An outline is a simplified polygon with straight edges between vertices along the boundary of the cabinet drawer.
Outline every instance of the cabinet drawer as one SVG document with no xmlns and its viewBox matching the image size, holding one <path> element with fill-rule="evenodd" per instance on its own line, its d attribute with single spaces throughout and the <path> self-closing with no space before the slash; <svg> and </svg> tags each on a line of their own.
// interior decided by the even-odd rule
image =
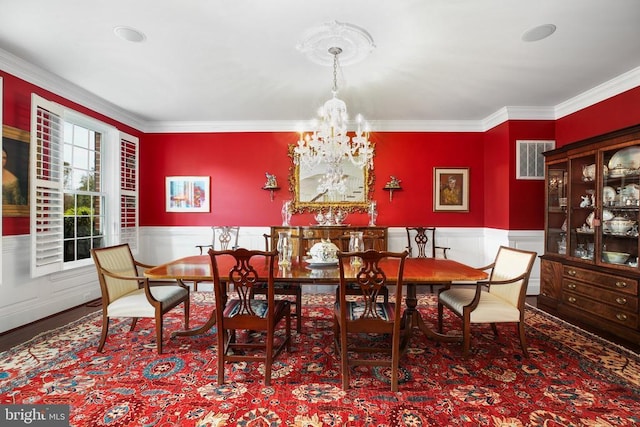
<svg viewBox="0 0 640 427">
<path fill-rule="evenodd" d="M 562 299 L 563 303 L 574 308 L 578 308 L 600 317 L 632 329 L 638 328 L 638 317 L 637 313 L 633 313 L 619 309 L 581 295 L 570 292 L 563 292 Z"/>
<path fill-rule="evenodd" d="M 592 270 L 583 269 L 570 266 L 564 266 L 564 277 L 595 284 L 601 287 L 608 288 L 615 291 L 627 293 L 636 296 L 638 291 L 638 283 L 636 279 L 625 277 L 612 275 Z"/>
<path fill-rule="evenodd" d="M 638 306 L 638 298 L 628 294 L 605 289 L 585 283 L 574 281 L 566 278 L 562 281 L 563 287 L 563 292 L 568 291 L 583 296 L 588 297 L 603 303 L 611 305 L 616 308 L 627 311 L 637 312 Z"/>
</svg>

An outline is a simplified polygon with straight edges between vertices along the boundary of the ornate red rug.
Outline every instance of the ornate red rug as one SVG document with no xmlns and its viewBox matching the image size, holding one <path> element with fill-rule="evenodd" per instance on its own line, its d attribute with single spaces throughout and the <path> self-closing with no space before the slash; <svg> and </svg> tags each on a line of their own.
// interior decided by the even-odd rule
<svg viewBox="0 0 640 427">
<path fill-rule="evenodd" d="M 342 392 L 339 361 L 334 349 L 330 317 L 333 297 L 326 295 L 305 295 L 303 334 L 296 334 L 292 353 L 284 353 L 274 368 L 272 387 L 263 386 L 262 366 L 239 364 L 227 365 L 227 385 L 216 385 L 215 329 L 203 336 L 168 339 L 169 333 L 182 327 L 180 307 L 165 320 L 165 354 L 157 356 L 152 319 L 140 319 L 135 332 L 129 332 L 130 321 L 113 322 L 103 354 L 96 353 L 102 318 L 96 313 L 64 327 L 42 334 L 27 343 L 0 354 L 0 404 L 70 404 L 70 426 L 487 426 L 640 426 L 640 356 L 581 330 L 529 306 L 526 313 L 529 359 L 522 356 L 514 326 L 499 325 L 500 336 L 496 338 L 488 326 L 474 325 L 471 356 L 464 360 L 460 344 L 436 344 L 419 333 L 414 334 L 410 348 L 401 360 L 400 393 L 390 393 L 388 369 L 361 367 L 352 371 L 350 391 Z M 213 304 L 213 293 L 193 292 L 191 323 L 195 326 L 204 322 Z M 435 295 L 422 296 L 419 307 L 425 319 L 436 319 Z M 458 319 L 447 317 L 445 330 L 460 330 Z"/>
</svg>

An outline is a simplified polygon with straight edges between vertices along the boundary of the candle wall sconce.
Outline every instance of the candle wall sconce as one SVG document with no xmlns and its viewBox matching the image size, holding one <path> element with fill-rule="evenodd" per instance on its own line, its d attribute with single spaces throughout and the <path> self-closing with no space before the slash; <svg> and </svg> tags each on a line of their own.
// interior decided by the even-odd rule
<svg viewBox="0 0 640 427">
<path fill-rule="evenodd" d="M 385 188 L 384 186 L 382 190 L 389 191 L 390 197 L 390 201 L 392 201 L 393 197 L 393 192 L 396 191 L 402 190 L 402 188 L 400 184 L 402 182 L 398 178 L 394 176 L 390 176 L 390 181 L 386 183 Z"/>
<path fill-rule="evenodd" d="M 270 191 L 270 200 L 273 201 L 274 199 L 274 191 L 281 189 L 278 185 L 277 181 L 276 176 L 271 174 L 268 172 L 265 173 L 267 180 L 262 189 Z"/>
</svg>

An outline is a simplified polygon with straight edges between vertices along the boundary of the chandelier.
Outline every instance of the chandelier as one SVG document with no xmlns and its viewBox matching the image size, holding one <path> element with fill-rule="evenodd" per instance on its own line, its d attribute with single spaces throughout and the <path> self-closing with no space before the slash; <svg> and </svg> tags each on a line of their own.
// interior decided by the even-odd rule
<svg viewBox="0 0 640 427">
<path fill-rule="evenodd" d="M 369 138 L 370 128 L 360 115 L 356 115 L 355 130 L 350 137 L 348 131 L 349 122 L 346 103 L 338 97 L 337 77 L 338 67 L 338 56 L 344 51 L 338 46 L 332 46 L 328 48 L 328 53 L 333 56 L 333 77 L 332 98 L 325 102 L 318 112 L 319 118 L 311 122 L 311 131 L 307 133 L 299 132 L 299 139 L 294 149 L 294 162 L 298 165 L 302 164 L 312 169 L 323 164 L 324 174 L 319 178 L 318 193 L 345 194 L 346 187 L 343 162 L 349 161 L 357 167 L 373 169 L 373 148 Z M 333 22 L 333 29 L 337 28 L 342 31 L 346 28 L 352 32 L 355 27 Z M 332 41 L 337 41 L 335 36 Z"/>
</svg>

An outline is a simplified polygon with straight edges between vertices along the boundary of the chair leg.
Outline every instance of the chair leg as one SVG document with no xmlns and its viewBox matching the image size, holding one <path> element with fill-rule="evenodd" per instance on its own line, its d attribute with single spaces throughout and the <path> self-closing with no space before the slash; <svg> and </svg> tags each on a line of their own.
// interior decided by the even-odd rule
<svg viewBox="0 0 640 427">
<path fill-rule="evenodd" d="M 227 331 L 219 327 L 218 326 L 216 337 L 218 346 L 217 363 L 218 372 L 217 379 L 217 385 L 224 385 L 224 371 L 226 347 L 226 339 Z"/>
<path fill-rule="evenodd" d="M 138 319 L 139 318 L 135 317 L 133 318 L 132 319 L 132 323 L 130 329 L 130 331 L 133 331 L 137 323 Z"/>
<path fill-rule="evenodd" d="M 438 306 L 438 331 L 441 335 L 443 332 L 443 303 L 442 305 L 439 301 Z"/>
<path fill-rule="evenodd" d="M 526 358 L 530 357 L 529 356 L 527 348 L 527 345 L 525 331 L 525 327 L 524 322 L 518 322 L 518 326 L 520 342 L 522 350 Z"/>
<path fill-rule="evenodd" d="M 162 341 L 163 323 L 163 318 L 162 313 L 156 313 L 156 330 L 157 350 L 158 354 L 162 354 L 162 349 L 163 351 L 162 345 L 163 345 Z"/>
<path fill-rule="evenodd" d="M 105 315 L 107 314 L 103 314 L 102 329 L 99 345 L 97 350 L 98 352 L 102 352 L 104 346 L 106 341 L 106 339 L 108 332 L 109 322 L 109 318 Z"/>
<path fill-rule="evenodd" d="M 466 321 L 463 321 L 463 354 L 464 358 L 467 358 L 469 353 L 470 347 L 471 332 L 470 329 L 470 322 Z"/>
<path fill-rule="evenodd" d="M 190 307 L 190 303 L 189 299 L 188 299 L 184 301 L 184 307 L 185 325 L 185 329 L 189 329 L 189 323 Z"/>
<path fill-rule="evenodd" d="M 194 281 L 193 284 L 194 291 L 197 291 L 198 289 L 198 281 Z"/>
<path fill-rule="evenodd" d="M 299 287 L 295 296 L 296 300 L 295 302 L 296 328 L 297 333 L 301 333 L 302 331 L 302 294 L 301 287 Z"/>
<path fill-rule="evenodd" d="M 496 323 L 491 323 L 491 327 L 493 331 L 495 336 L 498 336 L 498 332 L 497 328 Z"/>
<path fill-rule="evenodd" d="M 347 345 L 347 332 L 344 327 L 340 329 L 340 338 L 341 346 L 340 344 L 341 356 L 342 384 L 344 391 L 348 390 L 350 381 L 349 376 L 349 371 Z"/>
</svg>

